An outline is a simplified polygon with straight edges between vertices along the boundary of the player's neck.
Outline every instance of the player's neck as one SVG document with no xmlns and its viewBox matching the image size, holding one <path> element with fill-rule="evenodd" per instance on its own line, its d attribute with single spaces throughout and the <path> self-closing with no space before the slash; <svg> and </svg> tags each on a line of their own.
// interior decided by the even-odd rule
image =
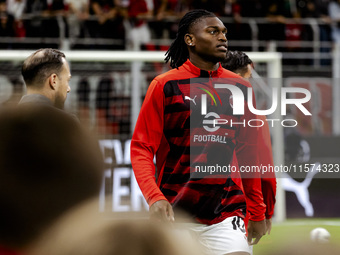
<svg viewBox="0 0 340 255">
<path fill-rule="evenodd" d="M 52 92 L 51 91 L 47 91 L 47 90 L 43 88 L 41 89 L 27 88 L 27 90 L 26 94 L 29 95 L 37 94 L 47 97 L 49 99 L 53 102 L 54 102 L 54 96 Z"/>
<path fill-rule="evenodd" d="M 195 55 L 191 56 L 190 55 L 190 59 L 191 63 L 202 70 L 209 71 L 216 71 L 219 67 L 219 62 L 212 62 L 204 60 L 201 58 Z"/>
</svg>

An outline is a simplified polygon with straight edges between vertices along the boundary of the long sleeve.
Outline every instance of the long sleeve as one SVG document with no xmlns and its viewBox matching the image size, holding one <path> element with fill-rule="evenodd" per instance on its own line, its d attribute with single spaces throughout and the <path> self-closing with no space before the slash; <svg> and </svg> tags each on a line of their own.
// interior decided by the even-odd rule
<svg viewBox="0 0 340 255">
<path fill-rule="evenodd" d="M 155 174 L 155 166 L 153 162 L 153 159 L 158 149 L 163 136 L 164 114 L 164 95 L 161 84 L 157 80 L 153 80 L 149 87 L 138 118 L 135 128 L 131 143 L 131 162 L 137 181 L 146 200 L 150 206 L 155 202 L 159 200 L 166 200 L 165 196 L 161 192 L 156 183 Z"/>
<path fill-rule="evenodd" d="M 261 180 L 262 190 L 264 202 L 266 206 L 266 214 L 265 212 L 266 219 L 270 219 L 274 212 L 274 208 L 276 200 L 275 201 L 276 191 L 276 177 L 274 171 L 267 171 L 262 173 Z M 261 165 L 270 166 L 274 166 L 273 159 L 271 142 L 269 128 L 267 121 L 265 116 L 259 116 L 256 118 L 264 120 L 264 126 L 260 128 L 259 133 L 258 139 L 259 151 L 259 160 Z"/>
<path fill-rule="evenodd" d="M 247 206 L 247 210 L 250 220 L 255 221 L 261 221 L 265 219 L 265 215 L 266 207 L 264 203 L 263 198 L 261 186 L 261 175 L 259 171 L 247 172 L 242 171 L 242 167 L 246 167 L 259 166 L 258 151 L 257 141 L 258 137 L 258 131 L 256 127 L 252 127 L 248 126 L 248 121 L 251 119 L 256 119 L 255 115 L 249 111 L 248 107 L 245 107 L 245 115 L 243 116 L 242 121 L 245 121 L 245 127 L 240 127 L 239 135 L 236 148 L 236 152 L 238 163 L 240 167 L 243 186 L 246 198 Z M 255 102 L 255 98 L 253 93 L 253 102 Z"/>
<path fill-rule="evenodd" d="M 274 208 L 276 200 L 275 198 L 276 194 L 276 179 L 274 178 L 262 178 L 262 189 L 264 202 L 266 205 L 266 214 L 265 212 L 266 219 L 271 219 L 274 213 Z"/>
</svg>

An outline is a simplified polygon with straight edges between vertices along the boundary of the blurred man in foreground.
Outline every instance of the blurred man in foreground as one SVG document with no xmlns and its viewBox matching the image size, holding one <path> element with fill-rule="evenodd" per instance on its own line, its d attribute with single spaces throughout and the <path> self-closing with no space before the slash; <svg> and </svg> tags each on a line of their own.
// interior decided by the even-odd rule
<svg viewBox="0 0 340 255">
<path fill-rule="evenodd" d="M 0 254 L 13 254 L 9 251 L 25 252 L 35 239 L 42 235 L 49 226 L 63 214 L 74 206 L 98 195 L 102 178 L 102 156 L 98 144 L 87 131 L 82 128 L 76 120 L 64 112 L 51 107 L 44 107 L 29 104 L 24 106 L 20 105 L 13 109 L 1 109 L 0 114 L 0 228 Z"/>
</svg>

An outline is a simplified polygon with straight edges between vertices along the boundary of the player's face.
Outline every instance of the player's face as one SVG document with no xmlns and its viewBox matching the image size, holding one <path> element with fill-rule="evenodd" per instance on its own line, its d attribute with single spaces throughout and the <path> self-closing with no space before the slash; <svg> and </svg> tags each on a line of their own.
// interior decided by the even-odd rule
<svg viewBox="0 0 340 255">
<path fill-rule="evenodd" d="M 69 66 L 66 60 L 64 58 L 63 61 L 63 65 L 62 70 L 58 76 L 58 87 L 56 93 L 55 101 L 55 105 L 56 107 L 61 109 L 64 108 L 64 104 L 66 100 L 67 96 L 67 92 L 68 94 L 71 90 L 70 85 L 69 87 L 69 82 L 71 78 L 71 75 Z"/>
<path fill-rule="evenodd" d="M 227 48 L 227 40 L 226 36 L 227 30 L 226 28 L 220 19 L 216 17 L 207 17 L 194 24 L 191 30 L 194 38 L 194 53 L 204 60 L 212 62 L 220 62 L 226 58 Z"/>
</svg>

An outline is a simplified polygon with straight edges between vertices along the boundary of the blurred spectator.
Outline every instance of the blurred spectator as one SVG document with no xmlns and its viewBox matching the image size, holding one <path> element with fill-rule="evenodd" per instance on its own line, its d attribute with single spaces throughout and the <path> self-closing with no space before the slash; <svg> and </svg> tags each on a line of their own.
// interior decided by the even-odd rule
<svg viewBox="0 0 340 255">
<path fill-rule="evenodd" d="M 91 37 L 96 38 L 119 39 L 124 40 L 125 38 L 125 32 L 123 22 L 123 18 L 121 4 L 120 0 L 91 0 L 90 2 L 89 13 L 95 17 L 95 20 L 90 20 L 87 24 L 89 31 Z M 111 45 L 114 48 L 125 48 L 122 45 L 115 47 Z"/>
<path fill-rule="evenodd" d="M 13 37 L 15 36 L 14 23 L 14 19 L 13 15 L 9 14 L 7 10 L 6 0 L 0 0 L 0 39 L 5 39 L 2 37 Z M 12 47 L 12 43 L 11 42 L 6 40 L 2 40 L 1 42 L 0 40 L 0 48 L 5 49 L 11 48 Z"/>
<path fill-rule="evenodd" d="M 177 30 L 178 17 L 190 9 L 202 8 L 213 12 L 217 15 L 223 17 L 232 17 L 233 21 L 225 24 L 228 29 L 228 36 L 231 41 L 251 41 L 253 33 L 258 34 L 259 41 L 279 41 L 282 45 L 284 41 L 294 42 L 286 46 L 278 48 L 278 51 L 287 51 L 294 52 L 302 49 L 300 41 L 313 41 L 313 31 L 310 25 L 299 24 L 300 18 L 319 18 L 320 38 L 321 42 L 327 42 L 331 40 L 330 21 L 328 14 L 328 5 L 331 0 L 273 0 L 269 1 L 263 0 L 7 0 L 8 13 L 14 16 L 14 36 L 25 38 L 37 37 L 36 44 L 21 46 L 25 48 L 40 48 L 43 42 L 43 47 L 60 48 L 59 41 L 45 38 L 61 38 L 69 36 L 72 40 L 70 41 L 73 48 L 83 48 L 88 42 L 84 43 L 76 38 L 101 38 L 118 40 L 91 40 L 90 49 L 125 49 L 124 40 L 128 40 L 126 48 L 130 49 L 167 50 L 168 42 L 159 40 L 175 38 Z M 266 17 L 269 24 L 256 20 L 258 31 L 252 30 L 250 22 L 243 22 L 241 17 L 250 17 L 261 18 Z M 12 35 L 13 31 L 7 27 L 13 27 L 7 24 L 5 29 L 2 24 L 1 36 Z M 250 47 L 235 45 L 235 49 L 242 50 L 251 50 Z M 329 47 L 324 43 L 320 50 L 322 52 L 329 52 Z M 14 47 L 6 42 L 3 48 Z M 296 18 L 291 22 L 286 22 L 286 18 Z M 337 26 L 335 21 L 333 28 L 334 35 Z M 331 8 L 333 17 L 337 9 Z M 332 1 L 332 6 L 336 6 L 337 1 Z M 306 46 L 310 52 L 313 46 Z"/>
<path fill-rule="evenodd" d="M 97 141 L 72 117 L 52 107 L 45 107 L 34 105 L 26 105 L 11 109 L 1 109 L 0 116 L 0 224 L 0 246 L 25 254 L 25 250 L 33 243 L 35 239 L 44 234 L 46 229 L 65 212 L 85 201 L 98 195 L 103 173 L 102 167 L 103 163 L 102 156 Z"/>
<path fill-rule="evenodd" d="M 67 0 L 69 11 L 68 23 L 69 27 L 69 34 L 70 38 L 74 39 L 79 37 L 83 38 L 88 33 L 85 26 L 85 22 L 89 17 L 89 0 Z"/>
<path fill-rule="evenodd" d="M 21 20 L 26 6 L 26 0 L 7 0 L 7 6 L 8 12 L 14 16 L 15 20 Z"/>
<path fill-rule="evenodd" d="M 47 0 L 27 0 L 26 4 L 25 13 L 27 15 L 27 19 L 24 20 L 24 25 L 26 29 L 26 37 L 45 37 L 46 35 L 46 30 L 50 29 L 46 26 L 46 24 L 45 19 L 49 16 Z M 33 44 L 32 43 L 31 48 L 40 48 L 40 43 L 36 43 L 38 44 Z"/>
<path fill-rule="evenodd" d="M 298 13 L 294 13 L 294 19 L 293 23 L 287 23 L 285 27 L 285 40 L 289 42 L 288 43 L 294 42 L 293 46 L 289 44 L 286 46 L 290 49 L 295 49 L 296 47 L 300 47 L 300 43 L 302 39 L 303 27 L 303 25 L 299 23 L 300 19 L 299 15 Z"/>
<path fill-rule="evenodd" d="M 331 19 L 332 23 L 332 38 L 334 42 L 339 43 L 340 41 L 340 0 L 332 0 L 334 1 L 330 2 L 328 10 L 329 11 L 329 15 Z"/>
<path fill-rule="evenodd" d="M 319 17 L 328 16 L 328 7 L 330 0 L 297 0 L 296 7 L 297 5 L 297 10 L 299 11 L 302 18 L 315 18 Z"/>
<path fill-rule="evenodd" d="M 68 11 L 68 7 L 67 0 L 51 0 L 47 3 L 49 3 L 49 10 L 55 14 L 66 15 L 64 14 Z"/>
<path fill-rule="evenodd" d="M 114 95 L 114 83 L 111 77 L 103 77 L 99 82 L 98 86 L 96 90 L 96 121 L 97 119 L 96 128 L 96 132 L 101 135 L 110 134 L 119 134 L 119 123 L 115 121 L 115 122 L 110 121 L 112 120 L 110 113 L 110 110 L 112 102 L 112 99 Z"/>
<path fill-rule="evenodd" d="M 155 21 L 150 21 L 149 24 L 150 28 L 151 28 L 155 38 L 158 39 L 163 38 L 163 30 L 167 28 L 166 27 L 162 21 L 163 17 L 164 18 L 166 10 L 167 10 L 167 0 L 162 0 L 156 1 L 158 0 L 153 0 L 153 7 L 152 5 L 153 16 L 155 19 Z"/>
<path fill-rule="evenodd" d="M 271 23 L 267 24 L 266 23 L 266 28 L 263 32 L 262 34 L 264 39 L 269 40 L 273 40 L 284 41 L 285 39 L 285 29 L 286 17 L 291 17 L 291 13 L 285 8 L 285 4 L 284 0 L 279 0 L 277 1 L 273 1 L 268 3 L 268 6 L 266 14 L 265 13 L 267 20 Z"/>
<path fill-rule="evenodd" d="M 318 18 L 322 19 L 322 23 L 319 23 L 320 35 L 320 39 L 321 43 L 326 42 L 328 42 L 332 40 L 331 32 L 331 28 L 330 23 L 331 25 L 331 20 L 328 13 L 328 7 L 331 0 L 315 0 L 316 8 L 319 12 Z M 331 49 L 331 47 L 327 47 L 321 46 L 320 51 L 323 53 L 329 53 Z M 330 59 L 321 59 L 321 65 L 330 65 L 331 63 Z"/>
<path fill-rule="evenodd" d="M 235 4 L 236 1 L 234 0 L 192 0 L 192 6 L 191 4 L 192 9 L 204 9 L 208 11 L 212 12 L 219 16 L 224 16 L 226 4 Z"/>
<path fill-rule="evenodd" d="M 316 7 L 319 11 L 320 15 L 320 17 L 328 17 L 328 6 L 331 1 L 332 0 L 315 0 Z"/>
<path fill-rule="evenodd" d="M 15 32 L 17 37 L 25 37 L 26 35 L 26 33 L 24 25 L 22 18 L 26 5 L 26 0 L 7 0 L 7 4 L 8 12 L 12 15 L 14 16 L 15 22 Z"/>
<path fill-rule="evenodd" d="M 130 106 L 131 104 L 130 99 L 132 98 L 117 93 L 114 80 L 108 76 L 101 78 L 96 90 L 96 132 L 102 135 L 130 134 Z M 86 88 L 85 84 L 81 84 L 84 89 Z M 80 92 L 78 89 L 78 93 Z"/>
<path fill-rule="evenodd" d="M 299 0 L 297 3 L 297 8 L 302 18 L 307 18 L 322 19 L 324 23 L 318 25 L 320 34 L 319 38 L 314 38 L 314 33 L 313 29 L 310 25 L 306 24 L 303 27 L 301 37 L 303 41 L 308 41 L 319 40 L 322 42 L 326 42 L 331 40 L 330 33 L 330 29 L 329 25 L 330 21 L 328 14 L 328 8 L 329 0 Z M 321 47 L 320 52 L 329 52 L 329 48 Z M 325 60 L 322 60 L 321 64 L 329 64 L 329 61 Z M 311 46 L 310 48 L 303 51 L 312 52 Z M 308 60 L 309 64 L 313 64 L 311 60 Z"/>
<path fill-rule="evenodd" d="M 242 8 L 243 8 L 239 2 L 240 1 L 232 0 L 226 0 L 224 8 L 219 12 L 221 16 L 232 17 L 234 22 L 225 24 L 228 30 L 228 40 L 235 42 L 236 46 L 233 46 L 234 51 L 236 49 L 250 50 L 250 48 L 244 47 L 239 47 L 237 46 L 237 41 L 242 40 L 247 40 L 251 41 L 252 39 L 252 32 L 248 23 L 242 23 Z"/>
<path fill-rule="evenodd" d="M 297 6 L 297 10 L 299 11 L 301 18 L 319 18 L 323 19 L 325 23 L 329 23 L 328 10 L 329 0 L 299 0 Z M 329 31 L 327 31 L 328 25 L 321 25 L 320 28 L 320 38 L 322 41 L 329 40 Z M 304 35 L 304 40 L 312 40 L 313 36 L 311 28 L 308 29 L 310 30 L 305 31 L 309 34 Z"/>
<path fill-rule="evenodd" d="M 241 8 L 241 15 L 244 17 L 265 17 L 266 12 L 265 7 L 265 1 L 263 0 L 238 0 L 237 2 L 240 4 Z"/>
<path fill-rule="evenodd" d="M 82 124 L 86 126 L 90 126 L 90 122 L 89 124 L 90 118 L 90 96 L 91 90 L 89 82 L 87 78 L 82 78 L 84 79 L 79 80 L 77 89 L 76 94 L 77 92 L 78 109 L 78 113 L 77 115 L 79 118 Z"/>
<path fill-rule="evenodd" d="M 282 50 L 289 52 L 297 52 L 302 51 L 302 44 L 304 32 L 306 29 L 306 25 L 302 24 L 301 24 L 300 20 L 301 22 L 300 14 L 295 7 L 296 6 L 290 6 L 292 7 L 291 12 L 291 16 L 293 17 L 292 22 L 288 21 L 285 25 L 285 39 L 286 43 L 284 48 Z M 283 64 L 291 65 L 295 65 L 299 64 L 304 61 L 302 60 L 290 59 L 283 59 Z"/>
<path fill-rule="evenodd" d="M 224 5 L 223 6 L 223 12 L 219 11 L 221 12 L 221 16 L 225 16 L 230 17 L 236 14 L 236 15 L 241 16 L 241 6 L 238 1 L 234 0 L 226 0 Z"/>
<path fill-rule="evenodd" d="M 149 22 L 149 25 L 152 30 L 153 34 L 156 39 L 173 39 L 176 37 L 178 22 L 177 18 L 182 16 L 182 15 L 187 9 L 190 1 L 182 0 L 153 0 L 153 17 L 154 17 L 153 21 Z M 176 19 L 171 21 L 171 18 Z"/>
<path fill-rule="evenodd" d="M 145 19 L 151 18 L 151 12 L 150 8 L 145 0 L 130 0 L 128 6 L 128 17 L 129 23 L 128 21 L 127 40 L 127 49 L 132 50 L 140 50 L 142 44 L 150 43 L 151 37 L 151 33 L 147 23 Z"/>
<path fill-rule="evenodd" d="M 50 18 L 45 21 L 45 27 L 46 25 L 49 29 L 47 30 L 45 35 L 50 38 L 59 38 L 61 35 L 63 38 L 68 36 L 68 25 L 66 21 L 66 17 L 68 13 L 68 5 L 66 4 L 66 0 L 52 0 L 48 6 L 49 14 Z M 52 46 L 48 46 L 52 48 L 57 48 L 58 46 Z"/>
</svg>

